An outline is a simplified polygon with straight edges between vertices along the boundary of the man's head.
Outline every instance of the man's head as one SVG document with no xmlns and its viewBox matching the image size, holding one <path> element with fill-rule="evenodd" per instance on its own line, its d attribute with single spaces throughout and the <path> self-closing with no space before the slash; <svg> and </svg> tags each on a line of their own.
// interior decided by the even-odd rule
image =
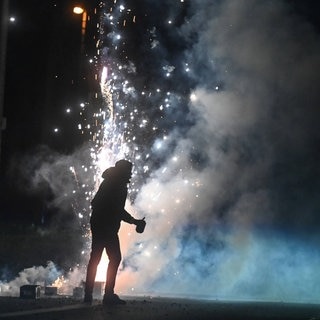
<svg viewBox="0 0 320 320">
<path fill-rule="evenodd" d="M 120 175 L 125 179 L 129 181 L 129 180 L 131 177 L 132 166 L 133 166 L 131 162 L 123 159 L 116 162 L 115 167 Z"/>
</svg>

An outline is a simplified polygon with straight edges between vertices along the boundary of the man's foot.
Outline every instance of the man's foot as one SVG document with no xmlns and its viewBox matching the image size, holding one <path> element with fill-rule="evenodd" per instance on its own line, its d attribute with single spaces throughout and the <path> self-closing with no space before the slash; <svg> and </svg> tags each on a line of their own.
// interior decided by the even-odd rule
<svg viewBox="0 0 320 320">
<path fill-rule="evenodd" d="M 88 294 L 85 294 L 83 302 L 86 304 L 92 304 L 93 298 L 92 299 L 92 295 Z"/>
<path fill-rule="evenodd" d="M 119 298 L 119 296 L 113 293 L 114 294 L 105 294 L 103 298 L 103 304 L 106 305 L 125 305 L 126 303 L 127 302 Z"/>
</svg>

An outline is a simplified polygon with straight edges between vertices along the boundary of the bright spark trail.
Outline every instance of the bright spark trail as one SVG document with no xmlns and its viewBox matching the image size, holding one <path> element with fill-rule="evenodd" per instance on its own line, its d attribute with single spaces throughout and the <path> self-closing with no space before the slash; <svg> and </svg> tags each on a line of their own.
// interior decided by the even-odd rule
<svg viewBox="0 0 320 320">
<path fill-rule="evenodd" d="M 101 173 L 121 158 L 129 159 L 135 165 L 129 191 L 129 199 L 133 202 L 152 171 L 160 167 L 167 156 L 166 152 L 175 148 L 177 141 L 168 138 L 168 133 L 176 127 L 184 127 L 190 125 L 185 116 L 188 111 L 188 105 L 190 88 L 188 78 L 191 64 L 179 58 L 180 50 L 170 57 L 164 47 L 174 48 L 178 35 L 170 39 L 166 37 L 168 32 L 174 34 L 176 29 L 182 24 L 186 6 L 185 2 L 177 2 L 174 7 L 175 13 L 170 12 L 172 6 L 163 11 L 163 19 L 154 19 L 159 8 L 148 2 L 138 4 L 133 1 L 116 1 L 110 2 L 101 2 L 94 12 L 97 21 L 95 38 L 96 44 L 96 53 L 88 59 L 95 71 L 94 78 L 100 90 L 94 93 L 94 98 L 80 103 L 80 116 L 82 120 L 78 124 L 79 132 L 89 139 L 82 150 L 89 147 L 90 157 L 83 150 L 73 157 L 78 160 L 72 164 L 72 159 L 67 159 L 69 170 L 74 179 L 72 191 L 65 189 L 64 198 L 59 203 L 71 201 L 73 209 L 81 224 L 86 245 L 82 252 L 85 259 L 90 251 L 90 202 L 100 182 Z M 129 247 L 129 241 L 135 243 L 130 230 L 124 229 L 124 247 Z M 183 200 L 179 195 L 180 187 L 177 187 L 171 205 L 176 206 Z M 172 154 L 172 161 L 177 163 L 175 171 L 182 172 L 184 168 L 178 165 L 179 154 Z M 181 186 L 197 186 L 194 182 L 186 183 L 186 178 Z M 104 268 L 100 273 L 101 281 L 105 275 Z M 106 259 L 104 255 L 101 265 L 106 265 Z M 70 114 L 71 109 L 66 106 L 66 114 Z M 140 215 L 149 214 L 141 209 Z M 177 86 L 177 79 L 184 82 Z M 59 133 L 58 126 L 53 132 Z M 160 209 L 161 213 L 165 211 L 164 207 Z M 151 191 L 150 198 L 155 197 Z M 159 245 L 153 244 L 154 249 Z M 171 223 L 169 218 L 167 224 Z"/>
<path fill-rule="evenodd" d="M 189 69 L 185 70 L 186 63 L 175 65 L 178 61 L 169 61 L 167 55 L 161 52 L 162 44 L 160 38 L 171 28 L 178 27 L 185 9 L 184 2 L 178 3 L 175 16 L 171 15 L 162 21 L 160 25 L 154 25 L 155 8 L 149 4 L 141 7 L 133 2 L 112 1 L 114 3 L 101 2 L 99 10 L 100 14 L 100 21 L 97 25 L 98 39 L 96 44 L 97 52 L 97 74 L 95 78 L 100 80 L 100 86 L 101 92 L 95 95 L 102 97 L 102 105 L 98 106 L 99 111 L 93 115 L 94 123 L 92 130 L 92 142 L 94 142 L 91 155 L 93 160 L 92 168 L 95 174 L 96 188 L 98 183 L 101 172 L 120 158 L 130 159 L 134 164 L 134 172 L 130 188 L 130 199 L 134 200 L 141 186 L 149 175 L 150 168 L 157 168 L 162 160 L 166 155 L 161 156 L 162 150 L 167 150 L 169 143 L 173 149 L 176 141 L 167 141 L 167 132 L 179 123 L 187 124 L 184 113 L 187 109 L 189 87 L 187 79 L 184 86 L 180 86 L 180 93 L 174 85 L 175 73 L 187 77 Z M 88 222 L 84 223 L 86 238 L 90 235 Z M 179 204 L 181 200 L 178 195 L 174 200 L 173 205 Z M 178 156 L 173 154 L 172 160 L 177 162 Z M 93 196 L 94 191 L 88 191 L 89 198 Z M 86 217 L 83 213 L 79 213 L 80 218 Z M 90 209 L 86 208 L 82 210 L 88 213 Z M 103 258 L 101 264 L 107 264 Z M 101 281 L 105 273 L 105 269 L 102 273 Z M 176 170 L 183 171 L 178 166 Z M 173 56 L 174 60 L 178 58 Z"/>
<path fill-rule="evenodd" d="M 319 178 L 319 131 L 318 127 L 320 95 L 317 85 L 320 81 L 316 66 L 320 64 L 319 34 L 301 17 L 295 17 L 285 1 L 226 0 L 222 1 L 197 0 L 193 1 L 114 0 L 101 2 L 95 13 L 99 16 L 96 37 L 96 54 L 90 59 L 96 70 L 95 79 L 99 88 L 92 101 L 84 101 L 81 105 L 82 122 L 78 125 L 80 132 L 90 140 L 71 157 L 64 157 L 62 167 L 55 164 L 43 165 L 44 177 L 57 197 L 55 204 L 71 203 L 81 223 L 86 244 L 90 244 L 89 220 L 91 199 L 99 183 L 101 172 L 120 158 L 127 158 L 134 163 L 134 174 L 131 185 L 129 211 L 138 217 L 146 216 L 147 226 L 143 235 L 137 235 L 132 226 L 123 224 L 120 232 L 123 260 L 117 280 L 117 293 L 142 293 L 196 295 L 225 299 L 288 301 L 320 301 L 319 251 Z M 65 167 L 71 174 L 73 183 L 65 183 Z M 79 265 L 80 277 L 65 276 L 62 280 L 85 278 Z M 87 247 L 82 249 L 84 258 L 90 251 Z"/>
<path fill-rule="evenodd" d="M 138 5 L 130 1 L 126 4 L 118 0 L 111 3 L 101 2 L 97 11 L 100 15 L 100 20 L 97 26 L 97 36 L 95 64 L 96 68 L 96 78 L 102 91 L 95 94 L 96 98 L 92 106 L 88 103 L 83 103 L 81 115 L 86 122 L 77 125 L 81 133 L 90 132 L 92 166 L 80 168 L 94 174 L 97 188 L 101 171 L 113 164 L 118 159 L 124 157 L 130 159 L 134 164 L 134 173 L 131 185 L 130 194 L 132 201 L 139 191 L 139 187 L 144 183 L 151 169 L 157 168 L 166 157 L 165 150 L 175 147 L 176 141 L 168 139 L 168 133 L 177 126 L 187 126 L 190 121 L 186 118 L 190 89 L 188 75 L 190 64 L 177 59 L 177 54 L 172 56 L 172 62 L 166 53 L 162 52 L 163 46 L 160 39 L 171 29 L 177 28 L 181 24 L 186 4 L 182 1 L 177 3 L 175 15 L 168 15 L 161 21 L 160 25 L 156 25 L 153 18 L 156 13 L 157 8 L 150 4 Z M 180 81 L 183 76 L 184 85 L 175 85 L 175 77 Z M 91 198 L 94 190 L 88 190 L 86 194 Z M 177 161 L 178 155 L 172 155 L 173 161 Z M 166 45 L 171 46 L 176 39 L 171 39 L 172 43 Z M 70 170 L 75 174 L 74 166 Z M 92 115 L 89 110 L 96 110 Z"/>
</svg>

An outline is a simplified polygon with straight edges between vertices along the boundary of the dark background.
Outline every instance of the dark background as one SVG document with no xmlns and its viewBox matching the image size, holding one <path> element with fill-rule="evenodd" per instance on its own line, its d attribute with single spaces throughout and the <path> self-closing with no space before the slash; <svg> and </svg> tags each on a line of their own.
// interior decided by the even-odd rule
<svg viewBox="0 0 320 320">
<path fill-rule="evenodd" d="M 80 103 L 87 100 L 95 85 L 93 80 L 94 68 L 88 61 L 94 54 L 96 30 L 93 21 L 88 22 L 85 38 L 81 36 L 81 15 L 76 15 L 72 12 L 73 6 L 79 3 L 74 1 L 35 1 L 9 0 L 9 16 L 14 16 L 16 20 L 8 23 L 4 106 L 3 115 L 6 119 L 6 127 L 2 135 L 0 185 L 0 218 L 1 222 L 0 237 L 1 248 L 0 257 L 0 277 L 7 279 L 13 276 L 24 267 L 45 264 L 49 258 L 67 270 L 79 258 L 79 252 L 73 248 L 81 246 L 81 231 L 73 226 L 57 221 L 60 209 L 46 206 L 51 196 L 50 191 L 44 186 L 42 190 L 35 192 L 28 190 L 28 182 L 20 175 L 25 159 L 43 149 L 68 155 L 87 138 L 78 130 Z M 94 1 L 80 3 L 86 7 L 89 15 L 95 7 Z M 67 108 L 71 110 L 70 114 L 65 113 Z M 68 219 L 72 219 L 72 208 Z M 54 132 L 54 128 L 59 128 L 59 132 Z"/>
</svg>

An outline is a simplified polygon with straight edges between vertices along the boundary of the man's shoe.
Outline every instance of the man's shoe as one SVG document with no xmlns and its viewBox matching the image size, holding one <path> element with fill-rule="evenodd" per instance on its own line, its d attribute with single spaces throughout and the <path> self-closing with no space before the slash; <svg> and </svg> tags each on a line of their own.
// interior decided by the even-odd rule
<svg viewBox="0 0 320 320">
<path fill-rule="evenodd" d="M 119 296 L 115 294 L 105 294 L 103 300 L 103 304 L 106 305 L 125 305 L 126 303 L 127 302 L 119 298 Z"/>
</svg>

